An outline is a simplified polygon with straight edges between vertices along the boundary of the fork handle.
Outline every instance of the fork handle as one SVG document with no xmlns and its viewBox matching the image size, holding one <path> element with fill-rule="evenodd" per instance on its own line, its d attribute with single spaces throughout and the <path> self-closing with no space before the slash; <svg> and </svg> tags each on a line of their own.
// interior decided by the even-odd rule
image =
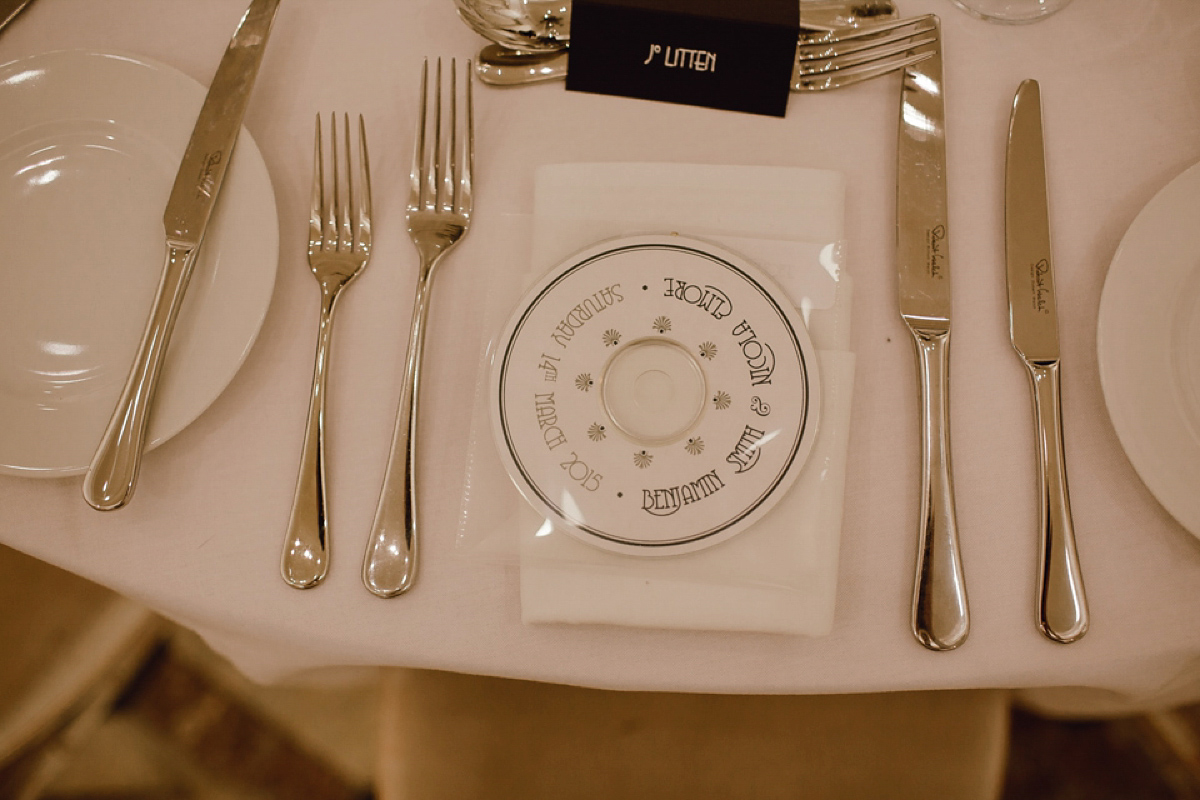
<svg viewBox="0 0 1200 800">
<path fill-rule="evenodd" d="M 322 285 L 320 321 L 313 378 L 299 474 L 281 560 L 281 575 L 288 584 L 299 589 L 311 588 L 319 584 L 327 574 L 329 559 L 328 520 L 324 444 L 324 426 L 326 399 L 326 379 L 331 351 L 333 315 L 339 293 Z"/>
<path fill-rule="evenodd" d="M 421 368 L 433 264 L 422 266 L 418 280 L 404 376 L 393 440 L 375 517 L 363 564 L 362 579 L 368 590 L 382 598 L 395 597 L 411 589 L 416 580 L 418 563 L 416 462 L 417 456 L 417 413 Z"/>
<path fill-rule="evenodd" d="M 120 508 L 131 500 L 137 481 L 148 432 L 150 412 L 171 336 L 196 259 L 198 247 L 168 242 L 168 249 L 161 279 L 143 337 L 123 390 L 84 479 L 83 495 L 87 503 L 98 510 L 106 511 Z"/>
</svg>

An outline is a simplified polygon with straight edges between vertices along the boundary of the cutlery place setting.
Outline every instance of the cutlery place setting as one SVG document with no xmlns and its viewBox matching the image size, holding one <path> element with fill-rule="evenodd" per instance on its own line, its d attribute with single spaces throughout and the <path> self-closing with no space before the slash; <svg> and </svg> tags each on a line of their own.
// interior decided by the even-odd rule
<svg viewBox="0 0 1200 800">
<path fill-rule="evenodd" d="M 828 635 L 834 628 L 848 478 L 864 467 L 851 457 L 857 391 L 875 391 L 854 352 L 877 344 L 851 335 L 853 303 L 865 284 L 894 279 L 893 310 L 913 340 L 916 449 L 909 460 L 917 517 L 905 523 L 914 568 L 907 645 L 952 652 L 969 640 L 971 576 L 989 567 L 968 557 L 976 531 L 958 515 L 954 463 L 987 455 L 951 451 L 950 425 L 990 425 L 957 406 L 951 382 L 951 333 L 975 321 L 952 310 L 951 276 L 964 227 L 953 225 L 950 112 L 964 88 L 946 73 L 947 37 L 938 14 L 903 15 L 892 0 L 754 1 L 716 11 L 670 0 L 444 0 L 439 11 L 478 36 L 468 51 L 426 56 L 419 75 L 389 75 L 389 101 L 411 127 L 412 159 L 407 182 L 379 178 L 403 137 L 362 108 L 311 109 L 312 164 L 289 164 L 308 186 L 307 263 L 320 297 L 306 415 L 296 428 L 292 508 L 279 508 L 280 576 L 289 587 L 310 590 L 327 582 L 334 551 L 365 543 L 359 580 L 372 596 L 393 599 L 414 588 L 431 524 L 422 496 L 431 486 L 463 481 L 457 548 L 467 557 L 518 568 L 523 622 Z M 10 154 L 0 159 L 0 217 L 13 259 L 48 265 L 16 287 L 27 300 L 9 314 L 10 365 L 0 375 L 0 474 L 82 480 L 83 501 L 105 513 L 133 504 L 145 453 L 178 434 L 215 402 L 241 368 L 265 321 L 278 275 L 303 269 L 280 258 L 275 198 L 263 154 L 243 125 L 288 0 L 251 0 L 207 86 L 150 59 L 92 50 L 49 51 L 0 65 L 0 132 Z M 701 107 L 701 113 L 782 117 L 871 83 L 896 103 L 892 264 L 858 259 L 847 229 L 861 190 L 823 165 L 730 157 L 726 164 L 601 160 L 529 164 L 528 257 L 509 270 L 491 247 L 456 249 L 474 227 L 509 212 L 481 201 L 475 147 L 506 136 L 501 125 L 476 124 L 476 106 L 494 108 L 552 89 L 555 80 L 578 102 L 601 95 L 632 103 Z M 1189 489 L 1200 475 L 1200 311 L 1197 236 L 1171 237 L 1200 210 L 1200 174 L 1194 166 L 1161 191 L 1133 223 L 1111 266 L 1099 311 L 1100 387 L 1122 447 L 1149 490 L 1189 531 L 1200 532 L 1200 507 Z M 1053 209 L 1048 166 L 1069 145 L 1043 133 L 1057 100 L 1032 76 L 1013 86 L 1003 153 L 986 154 L 1002 167 L 1003 279 L 1011 344 L 1030 381 L 1037 518 L 1006 520 L 1013 536 L 1038 543 L 1027 613 L 1027 628 L 1060 645 L 1080 640 L 1092 624 L 1083 579 L 1094 532 L 1082 524 L 1078 544 L 1068 486 L 1062 367 L 1061 329 L 1051 237 Z M 326 440 L 354 409 L 328 413 L 330 386 L 340 380 L 333 321 L 343 298 L 381 270 L 413 275 L 402 362 L 386 366 L 399 388 L 387 462 L 369 467 L 377 500 L 369 531 L 339 528 Z M 422 456 L 433 386 L 427 365 L 429 320 L 440 313 L 478 316 L 486 342 L 459 390 L 473 391 L 464 475 L 432 474 Z M 482 307 L 440 306 L 434 280 L 453 263 L 476 284 Z M 1158 287 L 1139 277 L 1146 251 L 1168 272 Z M 89 219 L 74 237 L 62 236 L 58 219 Z M 146 166 L 141 183 L 128 177 L 117 157 Z M 403 260 L 380 244 L 408 232 Z M 0 30 L 30 3 L 0 7 Z M 161 274 L 147 272 L 153 253 L 165 254 Z M 89 239 L 115 248 L 92 259 Z M 121 374 L 119 392 L 95 388 Z M 127 284 L 103 276 L 137 271 Z"/>
</svg>

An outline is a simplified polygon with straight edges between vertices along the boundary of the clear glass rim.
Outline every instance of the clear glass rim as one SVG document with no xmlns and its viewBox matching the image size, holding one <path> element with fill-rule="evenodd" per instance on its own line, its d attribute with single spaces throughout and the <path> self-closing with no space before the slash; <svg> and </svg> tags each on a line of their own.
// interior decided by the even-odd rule
<svg viewBox="0 0 1200 800">
<path fill-rule="evenodd" d="M 977 18 L 993 22 L 1008 24 L 1023 24 L 1039 21 L 1062 9 L 1069 4 L 1070 0 L 1025 0 L 1021 2 L 1014 0 L 951 0 L 959 8 Z"/>
</svg>

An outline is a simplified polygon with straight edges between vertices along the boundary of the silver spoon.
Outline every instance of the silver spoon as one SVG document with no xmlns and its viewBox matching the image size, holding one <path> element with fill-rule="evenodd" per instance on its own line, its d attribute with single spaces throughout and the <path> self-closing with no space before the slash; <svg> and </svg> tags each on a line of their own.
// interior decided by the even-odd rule
<svg viewBox="0 0 1200 800">
<path fill-rule="evenodd" d="M 531 51 L 514 49 L 498 44 L 489 44 L 481 49 L 476 59 L 476 73 L 483 83 L 496 86 L 515 86 L 532 84 L 566 78 L 568 66 L 567 38 L 564 43 L 561 49 Z M 819 0 L 802 3 L 802 33 L 830 31 L 839 28 L 856 27 L 861 23 L 880 21 L 898 17 L 893 0 Z"/>
</svg>

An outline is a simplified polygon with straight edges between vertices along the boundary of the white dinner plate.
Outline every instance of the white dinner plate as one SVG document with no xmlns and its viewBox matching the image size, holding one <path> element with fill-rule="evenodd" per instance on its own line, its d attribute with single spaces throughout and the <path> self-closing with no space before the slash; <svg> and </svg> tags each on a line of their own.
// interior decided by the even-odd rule
<svg viewBox="0 0 1200 800">
<path fill-rule="evenodd" d="M 493 364 L 491 413 L 501 458 L 521 493 L 550 520 L 593 546 L 633 555 L 664 555 L 693 551 L 723 541 L 752 525 L 786 493 L 808 457 L 818 425 L 820 394 L 815 354 L 805 326 L 786 295 L 765 273 L 735 254 L 706 242 L 673 235 L 632 237 L 601 242 L 558 265 L 527 294 L 500 338 Z"/>
<path fill-rule="evenodd" d="M 60 51 L 0 65 L 0 351 L 0 472 L 28 476 L 63 476 L 85 471 L 120 393 L 140 341 L 163 268 L 166 240 L 161 216 L 207 89 L 175 69 L 137 56 L 90 51 Z M 259 331 L 273 293 L 278 251 L 278 225 L 273 191 L 264 161 L 251 136 L 243 129 L 222 194 L 206 236 L 176 326 L 151 416 L 148 447 L 155 447 L 182 430 L 219 396 L 243 363 Z"/>
<path fill-rule="evenodd" d="M 1199 163 L 1175 178 L 1146 205 L 1128 229 L 1113 259 L 1103 289 L 1098 322 L 1098 353 L 1101 381 L 1108 410 L 1121 443 L 1136 471 L 1161 504 L 1189 531 L 1200 536 L 1200 167 Z"/>
</svg>

